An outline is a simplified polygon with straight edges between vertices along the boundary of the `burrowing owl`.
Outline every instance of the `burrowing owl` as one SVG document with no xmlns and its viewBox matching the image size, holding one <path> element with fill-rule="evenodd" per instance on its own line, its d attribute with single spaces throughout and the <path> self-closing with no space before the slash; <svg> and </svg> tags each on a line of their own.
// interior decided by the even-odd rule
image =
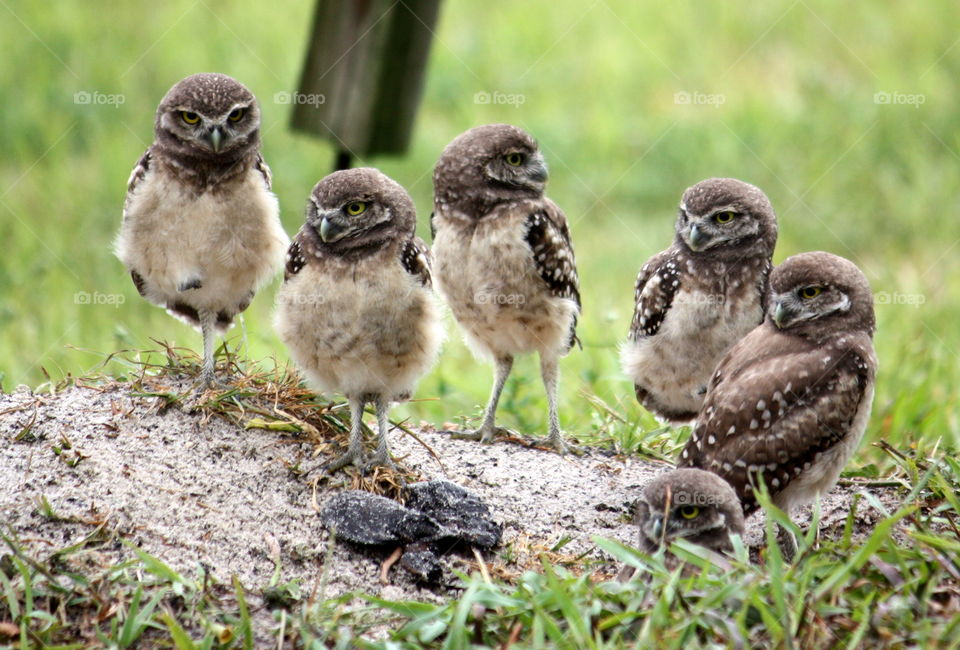
<svg viewBox="0 0 960 650">
<path fill-rule="evenodd" d="M 237 314 L 247 308 L 257 290 L 281 268 L 288 239 L 280 224 L 276 197 L 271 193 L 271 174 L 260 153 L 260 113 L 255 97 L 245 86 L 223 74 L 205 73 L 189 76 L 172 87 L 160 103 L 155 119 L 155 141 L 136 165 L 129 180 L 122 225 L 115 246 L 117 256 L 126 265 L 137 288 L 146 299 L 201 330 L 204 341 L 203 385 L 209 385 L 214 380 L 214 334 L 224 332 Z"/>
<path fill-rule="evenodd" d="M 543 194 L 548 172 L 535 140 L 520 128 L 503 124 L 475 127 L 454 139 L 443 152 L 434 170 L 435 210 L 433 217 L 435 276 L 439 292 L 446 299 L 472 350 L 482 357 L 492 357 L 495 364 L 494 386 L 479 429 L 466 437 L 490 442 L 498 430 L 495 424 L 496 406 L 516 355 L 538 351 L 549 411 L 549 443 L 562 453 L 569 448 L 561 436 L 557 408 L 558 361 L 576 341 L 575 329 L 580 309 L 578 280 L 568 224 L 563 212 Z"/>
<path fill-rule="evenodd" d="M 810 252 L 790 257 L 771 273 L 771 305 L 766 320 L 731 349 L 715 371 L 691 436 L 681 454 L 679 466 L 701 468 L 717 474 L 732 484 L 748 514 L 758 507 L 753 490 L 762 476 L 775 504 L 787 513 L 830 490 L 861 439 L 871 411 L 877 362 L 872 343 L 875 322 L 871 289 L 863 273 L 852 262 L 826 252 Z"/>
<path fill-rule="evenodd" d="M 670 471 L 660 475 L 644 487 L 636 506 L 635 522 L 639 528 L 639 548 L 650 554 L 680 538 L 718 552 L 732 552 L 731 535 L 743 536 L 745 531 L 744 517 L 739 499 L 731 486 L 716 474 L 698 469 L 687 468 Z M 618 576 L 622 581 L 633 575 L 633 567 L 625 566 Z"/>
<path fill-rule="evenodd" d="M 686 190 L 681 200 L 674 244 L 643 264 L 635 285 L 635 309 L 629 335 L 621 350 L 622 368 L 635 385 L 636 398 L 648 410 L 675 424 L 695 419 L 711 374 L 726 350 L 762 321 L 772 255 L 777 237 L 776 217 L 768 199 L 760 189 L 736 179 L 712 178 L 701 182 Z"/>
<path fill-rule="evenodd" d="M 343 393 L 349 400 L 352 422 L 348 451 L 326 467 L 330 472 L 352 463 L 363 468 L 362 416 L 365 403 L 374 402 L 378 422 L 379 446 L 367 465 L 393 466 L 387 441 L 389 402 L 409 398 L 418 379 L 432 366 L 443 338 L 439 307 L 432 293 L 428 247 L 415 235 L 416 215 L 412 200 L 402 187 L 376 169 L 364 168 L 335 172 L 318 182 L 310 195 L 305 222 L 289 249 L 284 282 L 279 293 L 275 323 L 278 333 L 309 380 L 325 391 Z"/>
</svg>

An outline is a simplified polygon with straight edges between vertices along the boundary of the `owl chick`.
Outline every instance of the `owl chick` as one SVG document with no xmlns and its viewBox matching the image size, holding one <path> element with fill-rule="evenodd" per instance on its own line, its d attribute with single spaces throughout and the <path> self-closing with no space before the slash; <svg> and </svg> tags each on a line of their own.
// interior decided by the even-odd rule
<svg viewBox="0 0 960 650">
<path fill-rule="evenodd" d="M 683 192 L 673 245 L 644 263 L 636 281 L 634 314 L 627 341 L 621 346 L 621 364 L 626 375 L 634 382 L 637 399 L 646 409 L 675 424 L 687 422 L 696 417 L 710 376 L 725 352 L 763 320 L 768 277 L 777 236 L 777 221 L 770 202 L 760 189 L 736 179 L 715 178 L 702 181 Z"/>
<path fill-rule="evenodd" d="M 851 261 L 825 252 L 811 252 L 789 257 L 770 274 L 771 304 L 766 320 L 728 351 L 714 373 L 691 436 L 681 454 L 679 466 L 700 468 L 716 473 L 732 485 L 748 515 L 758 507 L 754 491 L 761 476 L 775 504 L 788 514 L 793 508 L 810 502 L 836 485 L 840 473 L 862 438 L 871 410 L 877 362 L 872 342 L 875 325 L 872 293 L 866 277 Z"/>
<path fill-rule="evenodd" d="M 394 467 L 387 442 L 389 402 L 409 398 L 419 378 L 433 365 L 442 340 L 442 325 L 439 308 L 432 293 L 428 247 L 415 235 L 416 217 L 413 201 L 401 186 L 374 168 L 360 168 L 334 172 L 316 184 L 308 202 L 306 220 L 289 249 L 284 282 L 279 293 L 274 327 L 309 380 L 323 391 L 343 393 L 348 399 L 352 418 L 348 451 L 326 467 L 331 472 L 352 463 L 363 469 L 376 465 Z M 378 448 L 365 465 L 362 447 L 362 419 L 364 404 L 374 403 L 378 422 Z"/>
<path fill-rule="evenodd" d="M 492 358 L 495 365 L 494 386 L 479 430 L 460 436 L 490 442 L 499 430 L 494 424 L 497 405 L 516 355 L 539 352 L 541 373 L 548 400 L 549 444 L 562 453 L 570 449 L 561 436 L 557 407 L 558 362 L 577 340 L 575 330 L 581 308 L 577 274 L 568 224 L 563 212 L 543 194 L 548 171 L 534 138 L 519 128 L 501 123 L 473 128 L 454 139 L 443 152 L 434 170 L 435 210 L 432 219 L 435 276 L 439 293 L 444 297 L 475 355 Z"/>
<path fill-rule="evenodd" d="M 639 528 L 639 549 L 650 554 L 680 538 L 719 553 L 732 553 L 731 535 L 743 536 L 745 531 L 744 517 L 739 499 L 730 485 L 717 475 L 703 470 L 688 468 L 670 471 L 660 475 L 645 486 L 637 503 L 635 521 Z M 619 580 L 628 580 L 634 573 L 634 567 L 627 565 L 618 574 Z"/>
<path fill-rule="evenodd" d="M 191 75 L 174 85 L 161 101 L 156 113 L 154 142 L 138 162 L 129 180 L 123 220 L 115 245 L 116 256 L 125 264 L 140 295 L 202 331 L 204 352 L 201 385 L 209 386 L 215 378 L 213 349 L 215 334 L 225 332 L 236 315 L 248 307 L 257 290 L 280 270 L 289 241 L 280 223 L 277 199 L 271 192 L 271 173 L 260 153 L 260 111 L 254 95 L 243 85 L 224 74 L 206 73 Z"/>
</svg>

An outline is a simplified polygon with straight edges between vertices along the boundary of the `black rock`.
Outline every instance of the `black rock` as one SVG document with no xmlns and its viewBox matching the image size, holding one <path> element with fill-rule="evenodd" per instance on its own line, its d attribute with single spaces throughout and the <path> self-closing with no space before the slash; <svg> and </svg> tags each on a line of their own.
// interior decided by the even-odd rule
<svg viewBox="0 0 960 650">
<path fill-rule="evenodd" d="M 453 533 L 453 538 L 484 550 L 492 548 L 500 542 L 502 527 L 491 519 L 491 514 L 489 509 L 476 494 L 448 481 L 437 480 L 410 485 L 406 490 L 407 508 L 428 515 Z"/>
</svg>

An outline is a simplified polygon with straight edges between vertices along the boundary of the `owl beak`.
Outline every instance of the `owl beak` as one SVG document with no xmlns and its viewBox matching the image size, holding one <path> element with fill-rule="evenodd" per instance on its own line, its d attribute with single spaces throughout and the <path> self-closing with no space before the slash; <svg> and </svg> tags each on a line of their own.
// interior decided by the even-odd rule
<svg viewBox="0 0 960 650">
<path fill-rule="evenodd" d="M 347 232 L 347 227 L 332 222 L 329 218 L 325 217 L 321 220 L 320 229 L 320 236 L 323 242 L 327 243 L 331 243 L 341 239 Z"/>
<path fill-rule="evenodd" d="M 541 155 L 538 154 L 534 159 L 527 174 L 532 181 L 540 183 L 545 183 L 548 179 L 549 175 L 547 166 Z"/>
<path fill-rule="evenodd" d="M 646 526 L 644 531 L 647 538 L 653 543 L 659 545 L 662 541 L 664 529 L 662 516 L 656 514 L 651 516 L 649 522 Z"/>
<path fill-rule="evenodd" d="M 775 325 L 780 329 L 782 329 L 792 323 L 796 320 L 797 313 L 795 309 L 785 304 L 784 302 L 778 301 L 775 306 L 772 316 L 772 319 Z"/>
<path fill-rule="evenodd" d="M 688 245 L 694 252 L 698 252 L 704 250 L 710 242 L 711 237 L 699 229 L 697 225 L 692 225 L 689 232 L 688 241 Z"/>
<path fill-rule="evenodd" d="M 215 126 L 208 132 L 208 138 L 210 145 L 214 152 L 219 152 L 221 148 L 223 133 L 219 126 Z"/>
</svg>

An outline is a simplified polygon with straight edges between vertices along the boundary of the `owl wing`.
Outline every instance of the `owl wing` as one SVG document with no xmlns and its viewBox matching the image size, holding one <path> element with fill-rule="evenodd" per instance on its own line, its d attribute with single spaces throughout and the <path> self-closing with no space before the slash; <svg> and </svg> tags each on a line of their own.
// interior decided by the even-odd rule
<svg viewBox="0 0 960 650">
<path fill-rule="evenodd" d="M 768 322 L 754 330 L 731 350 L 720 364 L 712 379 L 691 437 L 681 454 L 679 466 L 701 468 L 718 474 L 732 485 L 748 513 L 757 507 L 753 489 L 760 475 L 774 491 L 781 491 L 825 452 L 843 440 L 850 428 L 869 384 L 872 362 L 868 352 L 869 344 L 840 347 L 836 345 L 819 346 L 781 333 Z"/>
<path fill-rule="evenodd" d="M 551 200 L 545 199 L 543 207 L 530 212 L 525 221 L 526 228 L 525 239 L 531 250 L 533 259 L 538 275 L 546 284 L 550 292 L 554 296 L 573 300 L 577 306 L 577 313 L 581 312 L 582 306 L 579 288 L 579 281 L 568 223 L 564 214 Z M 577 314 L 574 314 L 568 346 L 581 345 L 576 334 Z"/>
<path fill-rule="evenodd" d="M 642 266 L 635 284 L 635 309 L 628 337 L 633 340 L 656 335 L 680 287 L 681 280 L 679 263 L 673 250 L 666 250 L 653 257 Z"/>
<path fill-rule="evenodd" d="M 123 215 L 123 220 L 127 219 L 131 196 L 136 188 L 148 174 L 152 158 L 151 149 L 147 149 L 137 162 L 132 171 L 128 180 L 128 191 L 124 202 Z"/>
<path fill-rule="evenodd" d="M 270 190 L 272 187 L 272 174 L 270 169 L 263 157 L 262 154 L 258 153 L 254 162 L 254 167 L 263 177 L 267 189 Z"/>
<path fill-rule="evenodd" d="M 526 230 L 525 239 L 532 252 L 534 264 L 540 277 L 547 285 L 552 295 L 573 300 L 581 308 L 581 299 L 579 291 L 579 282 L 568 224 L 564 214 L 555 204 L 547 200 L 543 208 L 532 211 L 525 220 Z"/>
<path fill-rule="evenodd" d="M 400 260 L 405 271 L 416 278 L 422 286 L 430 287 L 432 283 L 430 266 L 431 262 L 430 255 L 430 250 L 424 241 L 418 237 L 413 237 L 404 242 L 401 247 Z"/>
<path fill-rule="evenodd" d="M 285 282 L 298 273 L 304 266 L 306 262 L 299 240 L 299 237 L 295 237 L 290 246 L 287 254 L 284 273 L 284 280 Z"/>
</svg>

